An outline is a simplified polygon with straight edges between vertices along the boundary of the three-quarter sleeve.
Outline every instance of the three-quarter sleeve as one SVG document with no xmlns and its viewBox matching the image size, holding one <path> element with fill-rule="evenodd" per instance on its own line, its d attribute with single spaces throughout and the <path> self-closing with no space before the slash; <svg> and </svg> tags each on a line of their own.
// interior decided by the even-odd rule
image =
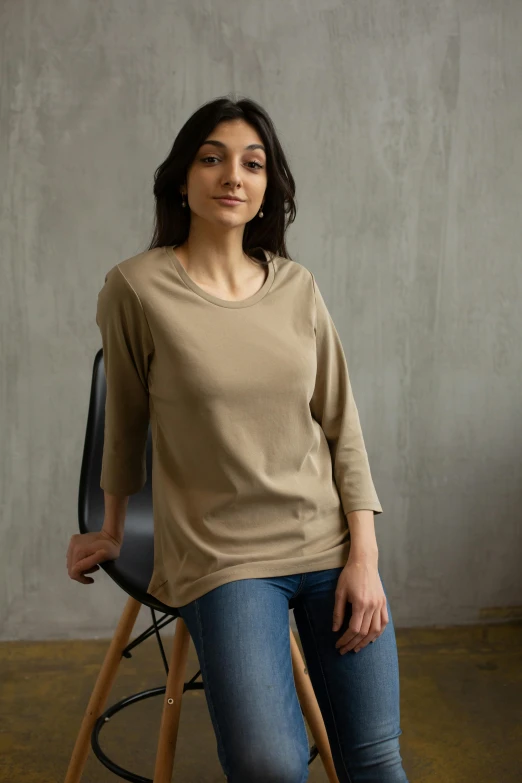
<svg viewBox="0 0 522 783">
<path fill-rule="evenodd" d="M 146 453 L 149 419 L 148 370 L 154 347 L 151 333 L 139 297 L 117 264 L 106 274 L 104 286 L 98 294 L 96 320 L 101 333 L 106 381 L 106 389 L 104 439 L 100 487 L 111 494 L 129 495 L 139 492 L 147 482 Z"/>
<path fill-rule="evenodd" d="M 313 274 L 311 273 L 315 297 L 315 325 L 317 360 L 317 371 L 315 387 L 310 403 L 312 415 L 324 431 L 331 453 L 334 477 L 339 492 L 345 515 L 355 510 L 372 509 L 376 515 L 383 512 L 373 482 L 367 453 L 362 433 L 358 411 L 353 394 L 346 359 L 340 338 Z"/>
</svg>

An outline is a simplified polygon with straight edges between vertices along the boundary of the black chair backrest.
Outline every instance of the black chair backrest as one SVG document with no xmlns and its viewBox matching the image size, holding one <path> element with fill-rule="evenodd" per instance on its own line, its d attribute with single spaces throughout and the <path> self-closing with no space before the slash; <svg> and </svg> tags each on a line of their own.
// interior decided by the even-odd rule
<svg viewBox="0 0 522 783">
<path fill-rule="evenodd" d="M 127 593 L 146 605 L 175 616 L 179 616 L 177 610 L 160 602 L 147 592 L 153 570 L 154 548 L 154 533 L 152 507 L 152 437 L 149 425 L 146 456 L 147 480 L 142 490 L 130 496 L 128 502 L 124 536 L 119 558 L 99 565 Z M 104 437 L 106 386 L 106 380 L 102 349 L 95 355 L 79 488 L 78 513 L 80 533 L 86 533 L 101 530 L 104 518 L 104 493 L 100 484 Z"/>
</svg>

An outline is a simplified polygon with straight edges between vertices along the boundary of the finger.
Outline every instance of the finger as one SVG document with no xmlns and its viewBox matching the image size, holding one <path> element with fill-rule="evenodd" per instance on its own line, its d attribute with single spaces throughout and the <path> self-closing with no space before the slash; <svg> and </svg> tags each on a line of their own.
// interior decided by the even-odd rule
<svg viewBox="0 0 522 783">
<path fill-rule="evenodd" d="M 344 594 L 339 594 L 335 593 L 335 601 L 333 613 L 333 621 L 332 630 L 337 631 L 342 625 L 344 621 L 345 606 L 346 602 L 346 598 Z"/>
<path fill-rule="evenodd" d="M 355 653 L 367 646 L 375 640 L 381 634 L 381 630 L 380 625 L 381 615 L 380 611 L 375 611 L 372 621 L 371 626 L 366 637 L 362 641 L 358 643 L 354 649 Z"/>
<path fill-rule="evenodd" d="M 104 553 L 99 550 L 94 552 L 80 558 L 76 560 L 72 567 L 72 572 L 76 575 L 79 573 L 83 573 L 89 570 L 103 560 Z"/>
<path fill-rule="evenodd" d="M 104 550 L 100 549 L 90 555 L 79 560 L 75 563 L 71 570 L 71 574 L 72 578 L 76 578 L 79 574 L 83 574 L 83 572 L 87 571 L 95 565 L 103 561 L 106 556 Z"/>
<path fill-rule="evenodd" d="M 343 647 L 343 651 L 346 652 L 353 650 L 358 649 L 367 637 L 371 626 L 371 614 L 368 620 L 368 614 L 366 614 L 364 622 L 358 634 L 352 638 L 352 639 L 348 644 Z"/>
<path fill-rule="evenodd" d="M 354 651 L 357 652 L 375 641 L 382 633 L 388 621 L 388 614 L 386 604 L 385 602 L 379 609 L 375 609 L 372 619 L 372 622 L 367 635 L 354 647 Z"/>
<path fill-rule="evenodd" d="M 363 622 L 365 611 L 363 604 L 353 603 L 352 606 L 352 611 L 348 628 L 336 643 L 337 648 L 344 646 L 352 641 L 359 633 Z"/>
<path fill-rule="evenodd" d="M 73 580 L 79 582 L 83 584 L 90 584 L 94 583 L 94 580 L 90 577 L 84 577 L 81 573 L 80 575 L 76 577 L 72 577 Z"/>
<path fill-rule="evenodd" d="M 71 571 L 69 574 L 70 578 L 82 584 L 90 584 L 94 583 L 94 579 L 90 577 L 85 576 L 83 571 L 78 571 L 80 572 L 74 570 L 76 566 L 72 566 Z M 90 569 L 87 569 L 88 574 L 99 566 L 95 566 Z M 78 561 L 79 563 L 83 561 Z"/>
<path fill-rule="evenodd" d="M 67 555 L 67 568 L 70 576 L 73 578 L 73 572 L 76 564 L 94 553 L 92 546 L 77 540 L 75 541 L 73 536 L 70 542 Z"/>
<path fill-rule="evenodd" d="M 75 557 L 74 556 L 74 549 L 72 543 L 70 543 L 68 549 L 66 557 L 67 568 L 70 573 L 70 570 L 74 564 Z"/>
<path fill-rule="evenodd" d="M 74 570 L 80 563 L 83 571 L 91 567 L 107 560 L 109 556 L 107 549 L 103 544 L 96 542 L 96 549 L 93 551 L 93 544 L 81 549 L 77 549 L 73 558 L 71 569 Z"/>
<path fill-rule="evenodd" d="M 380 622 L 380 610 L 377 610 L 375 606 L 370 606 L 364 609 L 364 615 L 358 631 L 355 625 L 353 637 L 347 642 L 341 642 L 341 652 L 343 653 L 361 649 L 361 643 L 365 646 L 374 638 L 375 628 L 374 623 Z M 350 626 L 352 625 L 350 620 Z"/>
</svg>

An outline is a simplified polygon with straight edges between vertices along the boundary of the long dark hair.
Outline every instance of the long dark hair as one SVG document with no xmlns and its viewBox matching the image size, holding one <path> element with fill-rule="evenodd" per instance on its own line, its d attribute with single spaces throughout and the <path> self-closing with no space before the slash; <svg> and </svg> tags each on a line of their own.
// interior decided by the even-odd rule
<svg viewBox="0 0 522 783">
<path fill-rule="evenodd" d="M 153 236 L 148 250 L 158 247 L 181 244 L 188 238 L 190 223 L 190 207 L 182 208 L 180 186 L 186 184 L 188 170 L 200 147 L 219 122 L 241 118 L 255 128 L 262 140 L 267 152 L 267 184 L 262 211 L 265 217 L 256 216 L 246 224 L 243 236 L 243 251 L 261 264 L 266 264 L 263 248 L 278 256 L 288 257 L 284 234 L 296 217 L 295 182 L 272 121 L 266 111 L 255 101 L 246 98 L 236 99 L 226 96 L 205 103 L 188 119 L 179 132 L 167 157 L 157 168 L 154 175 L 155 218 Z"/>
</svg>

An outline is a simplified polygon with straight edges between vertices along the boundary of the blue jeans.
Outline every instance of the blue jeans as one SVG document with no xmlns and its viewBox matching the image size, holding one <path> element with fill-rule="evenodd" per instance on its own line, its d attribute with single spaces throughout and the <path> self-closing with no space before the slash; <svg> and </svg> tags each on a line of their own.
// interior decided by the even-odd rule
<svg viewBox="0 0 522 783">
<path fill-rule="evenodd" d="M 195 645 L 204 684 L 207 703 L 217 742 L 218 758 L 229 783 L 303 783 L 308 779 L 309 741 L 294 682 L 290 648 L 289 609 L 293 609 L 308 672 L 324 720 L 339 783 L 408 783 L 400 753 L 399 667 L 391 607 L 387 604 L 389 622 L 379 637 L 358 652 L 339 653 L 334 644 L 347 629 L 351 615 L 351 604 L 347 602 L 343 624 L 337 632 L 332 631 L 335 590 L 342 567 L 299 574 L 236 580 L 216 588 L 178 609 Z"/>
</svg>

